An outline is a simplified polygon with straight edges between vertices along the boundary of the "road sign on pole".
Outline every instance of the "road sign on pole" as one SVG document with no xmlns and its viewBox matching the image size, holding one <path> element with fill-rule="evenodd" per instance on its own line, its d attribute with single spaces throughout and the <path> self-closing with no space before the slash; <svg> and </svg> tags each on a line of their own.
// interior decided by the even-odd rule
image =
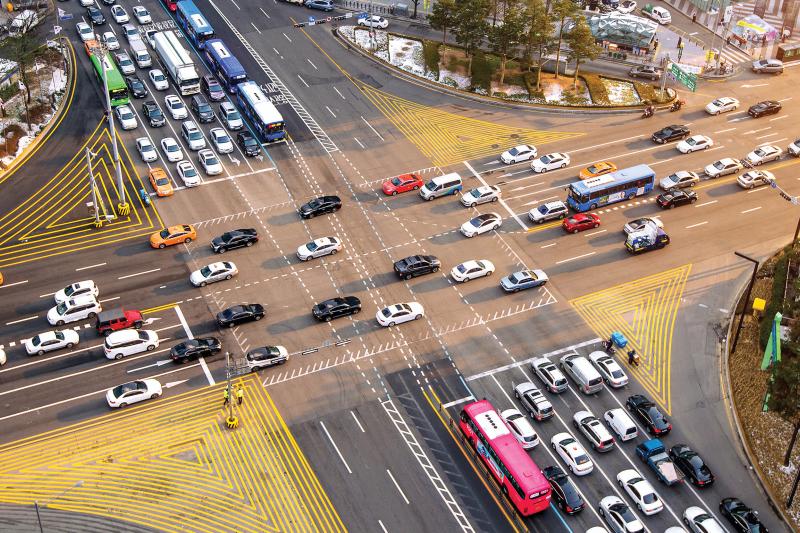
<svg viewBox="0 0 800 533">
<path fill-rule="evenodd" d="M 670 68 L 671 73 L 674 75 L 678 82 L 686 86 L 690 91 L 695 92 L 696 90 L 696 75 L 689 73 L 684 72 L 676 63 L 671 63 Z"/>
</svg>

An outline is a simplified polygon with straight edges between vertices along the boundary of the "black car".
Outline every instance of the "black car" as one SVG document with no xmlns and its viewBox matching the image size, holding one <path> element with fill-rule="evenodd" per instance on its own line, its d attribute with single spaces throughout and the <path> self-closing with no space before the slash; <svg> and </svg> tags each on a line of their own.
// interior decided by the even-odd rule
<svg viewBox="0 0 800 533">
<path fill-rule="evenodd" d="M 669 455 L 673 461 L 688 478 L 691 483 L 699 487 L 704 487 L 709 486 L 714 483 L 715 478 L 713 474 L 700 456 L 695 452 L 686 444 L 676 444 L 670 448 Z"/>
<path fill-rule="evenodd" d="M 676 189 L 678 190 L 673 190 L 660 194 L 657 198 L 657 202 L 660 208 L 665 209 L 671 209 L 677 206 L 691 204 L 697 201 L 698 197 L 696 192 L 690 190 L 686 190 Z"/>
<path fill-rule="evenodd" d="M 227 250 L 242 247 L 249 247 L 258 242 L 259 238 L 256 230 L 252 228 L 247 228 L 243 229 L 237 229 L 226 232 L 220 236 L 214 238 L 211 242 L 211 248 L 216 253 L 225 253 Z"/>
<path fill-rule="evenodd" d="M 300 206 L 298 212 L 301 217 L 305 219 L 312 218 L 318 215 L 334 212 L 342 208 L 342 202 L 339 196 L 321 196 L 310 201 Z"/>
<path fill-rule="evenodd" d="M 645 425 L 650 433 L 657 436 L 661 436 L 665 435 L 671 431 L 672 427 L 664 415 L 659 410 L 655 404 L 642 395 L 631 395 L 626 402 L 626 408 L 633 413 L 636 418 L 644 425 Z"/>
<path fill-rule="evenodd" d="M 209 337 L 205 338 L 198 338 L 187 340 L 172 347 L 170 351 L 170 358 L 177 363 L 184 363 L 190 360 L 213 355 L 220 352 L 222 348 L 220 340 L 214 337 Z"/>
<path fill-rule="evenodd" d="M 552 496 L 562 511 L 569 515 L 574 515 L 585 509 L 585 503 L 574 484 L 568 476 L 559 466 L 551 466 L 546 468 L 542 471 L 551 486 L 551 490 Z"/>
<path fill-rule="evenodd" d="M 247 157 L 254 157 L 260 154 L 260 148 L 259 144 L 251 134 L 247 132 L 240 132 L 237 136 L 237 143 Z"/>
<path fill-rule="evenodd" d="M 147 119 L 151 127 L 161 127 L 166 124 L 165 117 L 158 104 L 152 100 L 148 100 L 142 104 L 142 110 L 143 114 Z"/>
<path fill-rule="evenodd" d="M 401 279 L 410 279 L 414 277 L 437 272 L 441 265 L 439 259 L 434 256 L 428 255 L 415 255 L 399 260 L 394 263 L 394 270 Z"/>
<path fill-rule="evenodd" d="M 148 92 L 143 82 L 138 77 L 134 76 L 125 76 L 125 82 L 131 94 L 136 98 L 143 98 L 147 96 Z"/>
<path fill-rule="evenodd" d="M 768 100 L 757 103 L 748 109 L 748 113 L 751 117 L 756 118 L 767 115 L 776 114 L 782 109 L 782 105 L 779 101 Z"/>
<path fill-rule="evenodd" d="M 330 299 L 317 304 L 312 309 L 312 314 L 318 320 L 327 322 L 333 319 L 359 313 L 361 310 L 361 302 L 356 296 L 347 296 L 345 297 L 339 297 Z"/>
<path fill-rule="evenodd" d="M 87 14 L 92 24 L 96 26 L 105 24 L 106 20 L 100 9 L 94 6 L 88 6 L 87 9 Z"/>
<path fill-rule="evenodd" d="M 260 321 L 265 315 L 265 311 L 263 305 L 257 304 L 245 304 L 232 306 L 220 312 L 216 316 L 217 324 L 221 327 L 233 327 L 239 324 L 252 321 Z"/>
<path fill-rule="evenodd" d="M 652 139 L 654 142 L 663 144 L 669 142 L 686 138 L 691 133 L 688 127 L 683 125 L 670 125 L 659 130 L 652 134 Z"/>
<path fill-rule="evenodd" d="M 190 101 L 190 106 L 192 110 L 197 116 L 200 123 L 209 123 L 215 121 L 215 115 L 211 106 L 204 96 L 198 94 L 193 96 Z"/>
<path fill-rule="evenodd" d="M 721 501 L 719 507 L 721 514 L 727 518 L 733 525 L 736 530 L 741 533 L 768 533 L 768 530 L 759 520 L 757 511 L 754 511 L 737 498 L 726 498 Z"/>
</svg>

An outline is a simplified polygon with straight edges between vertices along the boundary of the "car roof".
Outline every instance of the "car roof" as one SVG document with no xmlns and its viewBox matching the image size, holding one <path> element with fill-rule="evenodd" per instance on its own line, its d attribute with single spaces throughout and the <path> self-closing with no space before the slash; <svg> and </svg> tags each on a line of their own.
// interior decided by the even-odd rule
<svg viewBox="0 0 800 533">
<path fill-rule="evenodd" d="M 121 329 L 123 330 L 114 331 L 108 335 L 107 340 L 108 343 L 117 342 L 117 343 L 131 341 L 135 339 L 139 338 L 139 330 L 131 329 Z"/>
</svg>

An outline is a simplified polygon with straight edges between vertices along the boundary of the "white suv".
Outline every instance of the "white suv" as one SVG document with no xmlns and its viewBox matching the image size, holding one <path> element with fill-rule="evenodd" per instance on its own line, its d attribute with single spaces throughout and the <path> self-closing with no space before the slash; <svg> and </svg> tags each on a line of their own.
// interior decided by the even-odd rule
<svg viewBox="0 0 800 533">
<path fill-rule="evenodd" d="M 201 131 L 197 126 L 193 120 L 186 120 L 181 125 L 181 133 L 191 150 L 196 151 L 200 150 L 206 147 L 206 142 Z"/>
<path fill-rule="evenodd" d="M 542 223 L 548 220 L 558 219 L 562 219 L 566 217 L 568 213 L 568 207 L 561 201 L 553 201 L 542 205 L 529 211 L 528 216 L 531 221 L 535 223 Z"/>
<path fill-rule="evenodd" d="M 93 295 L 84 295 L 65 301 L 50 309 L 47 314 L 47 319 L 50 324 L 60 326 L 68 323 L 82 320 L 95 318 L 102 310 L 101 304 L 97 302 Z"/>
<path fill-rule="evenodd" d="M 243 123 L 240 115 L 234 105 L 229 102 L 224 102 L 220 104 L 220 118 L 225 125 L 230 129 L 235 131 L 243 128 Z"/>
<path fill-rule="evenodd" d="M 104 350 L 105 354 L 108 359 L 120 359 L 123 357 L 136 354 L 147 351 L 151 351 L 158 347 L 159 343 L 159 339 L 156 331 L 147 330 L 123 329 L 118 331 L 113 332 L 106 337 L 104 345 Z"/>
</svg>

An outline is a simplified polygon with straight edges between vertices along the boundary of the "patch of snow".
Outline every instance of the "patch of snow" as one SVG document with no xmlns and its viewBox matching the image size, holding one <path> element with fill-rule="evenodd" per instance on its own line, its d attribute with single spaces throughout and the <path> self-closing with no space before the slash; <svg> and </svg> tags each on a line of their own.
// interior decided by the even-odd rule
<svg viewBox="0 0 800 533">
<path fill-rule="evenodd" d="M 422 42 L 408 38 L 389 35 L 389 53 L 390 63 L 404 70 L 420 76 L 425 75 L 425 68 Z"/>
<path fill-rule="evenodd" d="M 634 84 L 623 80 L 617 80 L 605 78 L 601 78 L 601 80 L 606 89 L 608 95 L 608 99 L 611 104 L 618 105 L 622 105 L 638 103 L 640 100 Z"/>
<path fill-rule="evenodd" d="M 48 95 L 51 95 L 55 93 L 62 92 L 65 90 L 67 83 L 67 77 L 64 71 L 61 69 L 56 68 L 53 72 L 51 81 L 48 87 L 47 92 Z"/>
<path fill-rule="evenodd" d="M 564 88 L 560 84 L 556 83 L 545 83 L 543 89 L 544 95 L 547 102 L 557 102 L 561 101 Z"/>
<path fill-rule="evenodd" d="M 788 475 L 792 475 L 796 472 L 797 468 L 791 461 L 789 465 L 785 467 L 782 465 L 779 466 L 779 470 L 785 474 Z"/>
<path fill-rule="evenodd" d="M 376 29 L 374 30 L 349 27 L 341 27 L 340 30 L 346 38 L 361 48 L 372 53 L 375 56 L 385 61 L 389 62 L 389 50 L 388 35 L 385 31 Z"/>
<path fill-rule="evenodd" d="M 455 86 L 460 89 L 467 89 L 471 84 L 471 79 L 468 77 L 448 70 L 440 67 L 439 76 L 438 82 L 453 86 L 447 82 L 448 79 L 453 81 L 456 85 Z"/>
</svg>

